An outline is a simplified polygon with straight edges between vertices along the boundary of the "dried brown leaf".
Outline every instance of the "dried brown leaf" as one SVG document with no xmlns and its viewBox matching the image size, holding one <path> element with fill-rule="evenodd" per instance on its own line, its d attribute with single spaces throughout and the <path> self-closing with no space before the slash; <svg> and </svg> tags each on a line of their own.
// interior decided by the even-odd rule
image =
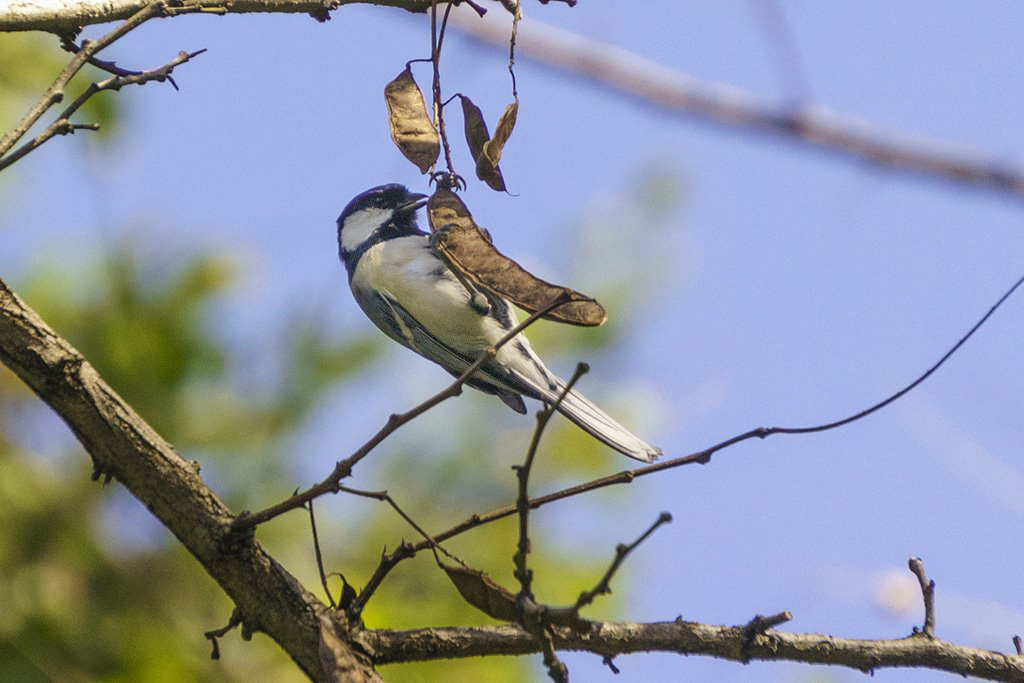
<svg viewBox="0 0 1024 683">
<path fill-rule="evenodd" d="M 474 284 L 506 298 L 527 312 L 535 312 L 568 295 L 571 302 L 552 310 L 544 318 L 581 326 L 598 326 L 606 320 L 606 312 L 597 301 L 571 289 L 549 283 L 531 274 L 514 261 L 498 251 L 473 219 L 468 209 L 459 197 L 449 189 L 440 187 L 431 197 L 427 205 L 430 227 L 435 233 L 435 242 L 450 264 Z"/>
<path fill-rule="evenodd" d="M 509 138 L 515 125 L 518 111 L 518 98 L 516 98 L 513 103 L 506 106 L 499 121 L 494 133 L 483 148 L 483 153 L 496 168 L 501 157 L 504 146 Z"/>
<path fill-rule="evenodd" d="M 463 110 L 465 133 L 468 146 L 475 163 L 477 177 L 482 180 L 490 187 L 498 191 L 505 191 L 506 187 L 501 172 L 496 163 L 492 164 L 485 155 L 484 149 L 489 141 L 490 137 L 482 112 L 472 101 L 469 97 L 459 94 Z"/>
<path fill-rule="evenodd" d="M 440 143 L 438 134 L 428 114 L 423 94 L 414 80 L 409 64 L 405 69 L 385 87 L 384 93 L 389 115 L 389 125 L 393 141 L 405 157 L 417 166 L 422 173 L 427 173 L 439 157 Z"/>
<path fill-rule="evenodd" d="M 518 620 L 515 596 L 495 582 L 483 572 L 470 568 L 440 564 L 464 599 L 470 604 L 493 618 L 505 621 L 514 622 Z"/>
</svg>

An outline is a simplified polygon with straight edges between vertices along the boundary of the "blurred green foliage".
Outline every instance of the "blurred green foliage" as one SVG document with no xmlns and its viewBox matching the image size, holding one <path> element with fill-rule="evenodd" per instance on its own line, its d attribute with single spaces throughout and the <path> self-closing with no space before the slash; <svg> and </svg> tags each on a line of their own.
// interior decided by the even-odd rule
<svg viewBox="0 0 1024 683">
<path fill-rule="evenodd" d="M 303 455 L 292 452 L 298 438 L 316 442 L 316 412 L 336 397 L 359 406 L 375 383 L 396 381 L 391 355 L 381 356 L 387 342 L 367 324 L 358 329 L 367 336 L 338 335 L 316 318 L 281 322 L 271 344 L 228 339 L 218 316 L 236 279 L 235 263 L 223 254 L 163 249 L 158 264 L 141 257 L 128 244 L 114 248 L 100 259 L 77 254 L 75 268 L 65 261 L 41 261 L 15 289 L 60 333 L 77 346 L 111 384 L 187 458 L 199 461 L 208 482 L 236 509 L 273 504 L 309 481 L 296 481 L 294 463 Z M 225 624 L 233 606 L 195 560 L 115 483 L 105 487 L 89 480 L 89 459 L 39 400 L 0 365 L 0 681 L 299 681 L 304 679 L 286 655 L 268 637 L 242 642 L 235 631 L 221 641 L 221 661 L 212 662 L 202 632 Z M 500 402 L 470 390 L 393 434 L 359 469 L 353 487 L 386 489 L 422 527 L 435 533 L 475 513 L 510 503 L 516 493 L 511 464 L 521 462 L 534 422 L 511 413 Z M 360 588 L 376 567 L 382 549 L 418 535 L 385 504 L 341 495 L 317 502 L 318 528 L 327 572 L 339 572 Z M 494 623 L 463 602 L 427 552 L 394 568 L 364 613 L 368 627 L 406 627 Z M 608 539 L 607 547 L 555 532 L 566 508 L 555 504 L 533 514 L 531 567 L 539 600 L 562 605 L 592 586 L 613 556 L 614 543 L 628 538 Z M 563 419 L 556 419 L 545 434 L 531 486 L 537 494 L 623 466 L 621 459 Z M 390 681 L 507 681 L 545 678 L 539 664 L 528 658 L 483 658 L 385 667 L 382 673 Z M 444 546 L 510 589 L 517 530 L 514 518 L 501 521 L 450 540 Z M 323 599 L 310 540 L 308 517 L 298 511 L 271 521 L 257 533 L 272 555 Z M 533 338 L 558 337 L 558 346 L 571 359 L 583 344 L 587 358 L 613 351 L 621 324 L 596 338 L 585 340 L 576 330 L 548 323 L 535 328 Z M 602 499 L 601 508 L 585 500 L 560 504 L 593 511 L 592 523 L 599 525 L 617 513 Z M 612 617 L 618 607 L 615 597 L 603 597 L 588 611 L 588 616 Z M 380 425 L 363 421 L 344 427 L 370 436 Z M 627 583 L 628 565 L 615 582 Z M 423 387 L 421 399 L 441 387 Z M 566 361 L 545 353 L 558 368 Z M 391 344 L 386 354 L 407 354 Z"/>
</svg>

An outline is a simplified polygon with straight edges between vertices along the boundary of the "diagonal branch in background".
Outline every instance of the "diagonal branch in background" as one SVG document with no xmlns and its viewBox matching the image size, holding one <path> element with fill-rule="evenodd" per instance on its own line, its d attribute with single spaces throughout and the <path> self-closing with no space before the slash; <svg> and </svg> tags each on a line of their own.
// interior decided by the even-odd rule
<svg viewBox="0 0 1024 683">
<path fill-rule="evenodd" d="M 799 109 L 773 107 L 732 87 L 710 85 L 618 47 L 531 20 L 523 20 L 517 38 L 517 54 L 575 76 L 580 76 L 602 87 L 610 88 L 652 106 L 700 121 L 753 131 L 779 134 L 821 149 L 892 170 L 959 184 L 989 189 L 1024 199 L 1024 169 L 985 158 L 984 154 L 936 141 L 912 140 L 902 134 L 871 128 L 862 121 L 816 106 L 806 106 Z M 504 49 L 508 46 L 508 28 L 505 22 L 488 18 L 482 20 L 463 12 L 453 12 L 451 25 L 470 37 Z"/>
<path fill-rule="evenodd" d="M 769 629 L 750 635 L 748 625 L 722 626 L 676 620 L 672 622 L 643 623 L 594 622 L 594 631 L 580 634 L 568 628 L 554 628 L 553 637 L 557 649 L 591 652 L 602 656 L 657 651 L 691 655 L 696 654 L 741 662 L 752 660 L 797 662 L 843 666 L 864 672 L 893 667 L 922 667 L 995 681 L 1024 681 L 1024 657 L 960 646 L 937 639 L 905 638 L 894 640 L 859 640 L 835 637 L 825 634 L 791 634 Z M 402 631 L 372 630 L 361 632 L 357 637 L 374 656 L 376 664 L 502 654 L 517 655 L 536 653 L 540 648 L 531 635 L 514 625 L 463 628 L 428 628 Z"/>
<path fill-rule="evenodd" d="M 110 387 L 76 349 L 56 333 L 0 280 L 0 359 L 68 424 L 99 470 L 115 477 L 176 536 L 237 605 L 245 630 L 266 632 L 290 655 L 305 673 L 316 680 L 324 679 L 319 650 L 322 615 L 327 609 L 252 539 L 231 534 L 232 513 L 189 464 Z M 379 680 L 365 656 L 348 649 L 346 664 L 369 681 Z"/>
</svg>

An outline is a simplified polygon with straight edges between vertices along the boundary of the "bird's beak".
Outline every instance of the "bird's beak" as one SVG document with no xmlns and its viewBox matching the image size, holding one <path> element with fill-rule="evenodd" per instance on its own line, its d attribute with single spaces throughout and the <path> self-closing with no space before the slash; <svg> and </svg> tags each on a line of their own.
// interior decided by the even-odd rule
<svg viewBox="0 0 1024 683">
<path fill-rule="evenodd" d="M 412 213 L 427 203 L 428 196 L 423 194 L 411 193 L 407 201 L 395 209 L 398 212 Z"/>
</svg>

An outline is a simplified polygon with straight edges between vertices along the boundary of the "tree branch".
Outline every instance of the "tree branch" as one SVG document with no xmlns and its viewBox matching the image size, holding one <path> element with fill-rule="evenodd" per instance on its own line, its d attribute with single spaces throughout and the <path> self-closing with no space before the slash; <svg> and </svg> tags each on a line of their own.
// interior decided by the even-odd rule
<svg viewBox="0 0 1024 683">
<path fill-rule="evenodd" d="M 233 526 L 240 531 L 249 529 L 291 510 L 303 506 L 310 500 L 328 493 L 337 493 L 340 489 L 340 482 L 349 476 L 356 465 L 397 429 L 449 398 L 459 395 L 465 382 L 486 362 L 494 357 L 499 349 L 536 321 L 559 307 L 572 301 L 568 295 L 563 295 L 536 311 L 506 333 L 494 346 L 487 349 L 449 386 L 405 413 L 391 415 L 388 420 L 373 437 L 351 455 L 337 463 L 331 474 L 320 482 L 274 505 L 257 512 L 244 512 L 235 519 Z"/>
<path fill-rule="evenodd" d="M 904 667 L 922 667 L 997 681 L 1024 681 L 1024 658 L 952 644 L 941 640 L 916 637 L 893 640 L 856 640 L 821 634 L 791 634 L 769 629 L 751 634 L 747 626 L 719 626 L 677 620 L 657 623 L 595 622 L 593 632 L 577 633 L 567 628 L 554 628 L 554 642 L 557 649 L 592 652 L 603 656 L 653 651 L 709 656 L 743 662 L 751 660 L 786 661 L 844 666 L 866 672 L 881 668 Z M 540 647 L 532 636 L 518 627 L 506 625 L 489 627 L 433 628 L 400 631 L 384 630 L 367 630 L 356 636 L 373 655 L 376 664 L 490 655 L 520 655 L 538 652 Z"/>
<path fill-rule="evenodd" d="M 0 280 L 0 359 L 66 422 L 93 460 L 98 472 L 115 477 L 178 538 L 236 603 L 246 631 L 263 631 L 272 637 L 308 675 L 318 681 L 325 678 L 319 652 L 321 633 L 320 617 L 327 609 L 249 536 L 230 533 L 233 514 L 214 492 L 205 485 L 195 468 L 179 456 L 98 374 L 76 349 L 54 332 Z M 346 666 L 367 681 L 378 680 L 369 660 L 348 648 Z"/>
<path fill-rule="evenodd" d="M 817 106 L 775 108 L 733 87 L 708 84 L 623 49 L 532 20 L 522 22 L 516 42 L 517 53 L 574 76 L 580 76 L 600 86 L 612 89 L 652 106 L 703 122 L 788 137 L 816 148 L 892 170 L 963 185 L 986 188 L 1024 200 L 1024 172 L 1016 165 L 1008 165 L 985 157 L 982 153 L 936 141 L 913 140 L 900 133 L 871 128 L 860 120 Z M 471 37 L 506 50 L 510 39 L 507 21 L 481 20 L 454 12 L 451 25 Z"/>
<path fill-rule="evenodd" d="M 109 22 L 126 18 L 147 5 L 148 0 L 24 0 L 0 5 L 0 32 L 38 30 L 59 34 L 74 33 L 89 25 Z M 346 4 L 370 4 L 395 7 L 418 13 L 426 12 L 431 6 L 430 0 L 179 0 L 173 4 L 188 12 L 235 13 L 308 13 L 321 20 L 328 18 L 328 12 Z"/>
<path fill-rule="evenodd" d="M 0 138 L 0 157 L 6 154 L 17 142 L 39 119 L 48 109 L 62 100 L 64 96 L 64 88 L 74 76 L 94 55 L 149 19 L 163 15 L 167 5 L 167 1 L 148 1 L 139 3 L 134 13 L 123 23 L 99 39 L 85 43 L 70 61 L 43 95 L 13 129 Z M 0 18 L 5 10 L 0 9 Z"/>
</svg>

